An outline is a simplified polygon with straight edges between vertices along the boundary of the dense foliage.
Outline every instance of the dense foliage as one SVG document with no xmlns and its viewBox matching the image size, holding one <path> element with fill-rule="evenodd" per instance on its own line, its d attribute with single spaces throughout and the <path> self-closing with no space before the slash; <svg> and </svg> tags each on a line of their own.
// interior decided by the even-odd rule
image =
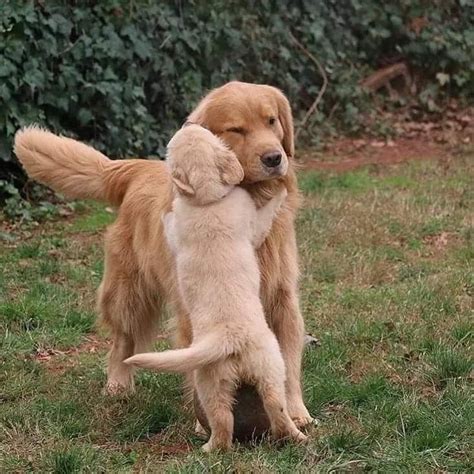
<svg viewBox="0 0 474 474">
<path fill-rule="evenodd" d="M 17 128 L 34 121 L 89 142 L 113 156 L 160 154 L 171 133 L 206 91 L 231 79 L 268 83 L 281 87 L 290 97 L 298 117 L 308 109 L 321 87 L 322 79 L 314 62 L 292 39 L 292 34 L 322 64 L 328 76 L 329 86 L 305 131 L 305 137 L 316 136 L 318 129 L 329 122 L 348 131 L 356 131 L 362 122 L 357 118 L 369 101 L 361 100 L 360 79 L 380 66 L 403 60 L 423 75 L 425 82 L 419 98 L 455 95 L 474 96 L 474 2 L 470 0 L 400 0 L 393 2 L 374 0 L 264 0 L 154 1 L 150 0 L 28 1 L 4 0 L 0 7 L 0 179 L 11 178 L 9 173 L 18 171 L 11 150 L 12 138 Z"/>
</svg>

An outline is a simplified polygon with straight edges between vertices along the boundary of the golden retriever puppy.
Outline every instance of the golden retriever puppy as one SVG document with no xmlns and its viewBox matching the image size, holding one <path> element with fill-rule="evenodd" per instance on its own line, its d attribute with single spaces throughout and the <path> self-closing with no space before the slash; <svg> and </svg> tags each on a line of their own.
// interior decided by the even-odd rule
<svg viewBox="0 0 474 474">
<path fill-rule="evenodd" d="M 26 128 L 18 132 L 15 138 L 15 151 L 29 176 L 72 198 L 97 199 L 119 207 L 117 219 L 108 229 L 105 238 L 105 270 L 98 297 L 98 304 L 102 319 L 110 329 L 113 343 L 108 362 L 107 392 L 133 391 L 133 368 L 122 361 L 147 347 L 153 338 L 155 323 L 160 319 L 165 303 L 171 304 L 176 322 L 176 344 L 183 348 L 192 343 L 192 331 L 188 313 L 177 290 L 175 262 L 163 233 L 162 215 L 170 211 L 173 198 L 171 175 L 163 162 L 140 160 L 113 161 L 85 144 L 35 128 Z M 303 402 L 300 380 L 301 362 L 304 340 L 304 327 L 298 304 L 298 268 L 294 221 L 299 200 L 293 157 L 294 151 L 292 114 L 288 101 L 279 90 L 271 86 L 251 84 L 233 81 L 212 91 L 206 95 L 187 119 L 191 122 L 204 126 L 224 141 L 236 155 L 244 171 L 243 187 L 250 193 L 257 207 L 261 207 L 283 188 L 287 188 L 288 196 L 284 207 L 275 219 L 270 232 L 257 252 L 261 278 L 261 297 L 268 323 L 278 339 L 286 367 L 286 391 L 289 414 L 299 426 L 309 423 L 311 418 Z"/>
<path fill-rule="evenodd" d="M 211 427 L 211 438 L 202 448 L 206 451 L 231 448 L 233 425 L 232 407 L 235 390 L 240 381 L 255 384 L 269 418 L 273 435 L 278 438 L 286 437 L 301 441 L 306 439 L 288 415 L 285 391 L 285 366 L 277 340 L 266 321 L 260 299 L 260 275 L 255 250 L 263 241 L 270 230 L 274 218 L 287 194 L 284 188 L 262 207 L 258 210 L 248 192 L 237 186 L 244 177 L 244 172 L 235 155 L 217 136 L 197 125 L 189 125 L 176 133 L 168 146 L 168 161 L 178 194 L 173 203 L 173 211 L 165 216 L 165 233 L 177 260 L 177 277 L 181 295 L 190 316 L 193 335 L 192 345 L 188 348 L 135 355 L 124 362 L 131 365 L 165 371 L 194 371 L 195 388 Z"/>
</svg>

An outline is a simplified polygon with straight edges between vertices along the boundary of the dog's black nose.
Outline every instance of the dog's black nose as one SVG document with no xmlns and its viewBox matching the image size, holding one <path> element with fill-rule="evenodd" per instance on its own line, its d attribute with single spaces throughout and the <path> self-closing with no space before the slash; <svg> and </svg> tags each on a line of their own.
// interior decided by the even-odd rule
<svg viewBox="0 0 474 474">
<path fill-rule="evenodd" d="M 269 152 L 262 155 L 261 160 L 264 165 L 271 168 L 276 167 L 281 163 L 282 154 L 278 151 L 274 152 Z"/>
</svg>

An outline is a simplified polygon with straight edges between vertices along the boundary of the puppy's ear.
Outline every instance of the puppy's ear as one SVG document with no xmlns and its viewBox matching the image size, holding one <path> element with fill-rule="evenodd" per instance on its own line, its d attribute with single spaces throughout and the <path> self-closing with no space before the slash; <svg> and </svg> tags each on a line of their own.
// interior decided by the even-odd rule
<svg viewBox="0 0 474 474">
<path fill-rule="evenodd" d="M 181 193 L 187 196 L 192 196 L 195 194 L 195 190 L 193 188 L 190 184 L 185 173 L 179 168 L 172 169 L 172 180 L 173 182 Z"/>
<path fill-rule="evenodd" d="M 244 171 L 235 154 L 235 153 L 230 150 L 226 150 L 225 152 L 220 154 L 217 161 L 217 165 L 220 175 L 221 179 L 224 184 L 232 185 L 236 185 L 242 182 L 244 178 Z"/>
<path fill-rule="evenodd" d="M 278 89 L 274 87 L 269 86 L 276 99 L 277 102 L 279 119 L 282 126 L 284 135 L 282 142 L 283 147 L 288 157 L 294 157 L 294 131 L 293 118 L 290 104 L 288 100 L 284 94 Z"/>
</svg>

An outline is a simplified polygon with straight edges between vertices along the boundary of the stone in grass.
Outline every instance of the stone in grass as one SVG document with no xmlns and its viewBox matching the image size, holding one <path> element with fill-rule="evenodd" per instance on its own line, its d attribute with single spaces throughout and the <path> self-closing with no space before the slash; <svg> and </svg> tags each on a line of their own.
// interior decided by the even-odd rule
<svg viewBox="0 0 474 474">
<path fill-rule="evenodd" d="M 263 437 L 270 429 L 270 424 L 262 403 L 261 399 L 253 385 L 242 384 L 237 390 L 235 396 L 236 402 L 233 408 L 234 422 L 234 429 L 233 436 L 234 440 L 241 442 L 257 441 Z M 210 428 L 205 414 L 203 410 L 196 392 L 194 394 L 194 407 L 196 416 L 202 426 L 209 435 L 210 433 Z"/>
</svg>

